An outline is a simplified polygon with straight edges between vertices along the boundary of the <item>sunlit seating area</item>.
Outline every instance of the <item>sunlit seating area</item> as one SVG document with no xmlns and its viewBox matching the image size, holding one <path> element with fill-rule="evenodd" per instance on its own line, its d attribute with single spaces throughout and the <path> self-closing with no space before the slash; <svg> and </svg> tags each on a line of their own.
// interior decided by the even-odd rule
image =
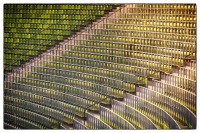
<svg viewBox="0 0 200 133">
<path fill-rule="evenodd" d="M 196 129 L 196 90 L 197 92 L 196 80 L 196 4 L 56 4 L 4 4 L 4 129 L 80 129 L 84 130 L 91 129 L 95 130 L 102 129 L 127 129 L 131 130 L 138 129 Z"/>
</svg>

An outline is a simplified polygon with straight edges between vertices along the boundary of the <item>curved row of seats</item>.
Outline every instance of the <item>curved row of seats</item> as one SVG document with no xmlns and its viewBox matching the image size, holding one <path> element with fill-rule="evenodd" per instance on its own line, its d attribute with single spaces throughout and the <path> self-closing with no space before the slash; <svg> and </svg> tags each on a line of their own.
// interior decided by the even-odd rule
<svg viewBox="0 0 200 133">
<path fill-rule="evenodd" d="M 102 106 L 100 106 L 100 119 L 106 123 L 114 129 L 136 129 L 132 124 L 122 117 L 118 115 L 110 110 Z"/>
<path fill-rule="evenodd" d="M 5 103 L 7 103 L 3 105 L 7 105 L 8 104 L 12 109 L 17 108 L 18 108 L 25 111 L 21 112 L 21 117 L 19 113 L 18 116 L 20 118 L 26 119 L 26 121 L 32 122 L 33 120 L 29 118 L 34 116 L 32 115 L 34 114 L 37 118 L 35 122 L 40 125 L 47 128 L 47 129 L 54 128 L 59 128 L 59 127 L 63 121 L 70 124 L 71 120 L 72 122 L 74 118 L 74 112 L 72 113 L 68 112 L 69 108 L 65 107 L 68 110 L 61 109 L 59 109 L 64 107 L 62 106 L 58 106 L 61 108 L 58 108 L 57 104 L 50 105 L 53 104 L 49 102 L 49 105 L 39 103 L 39 101 L 35 102 L 34 101 L 28 102 L 28 99 L 20 99 L 13 97 L 8 96 L 4 99 L 6 99 Z M 11 109 L 4 108 L 6 112 L 10 112 L 10 114 L 12 114 Z M 24 113 L 28 111 L 29 112 L 25 117 L 25 114 Z M 40 122 L 42 119 L 46 120 L 41 123 L 42 122 Z M 12 112 L 15 113 L 16 113 L 16 111 Z M 40 121 L 37 120 L 40 118 L 40 120 Z M 74 111 L 75 109 L 71 110 Z M 55 104 L 55 99 L 54 102 Z M 56 124 L 57 126 L 54 125 Z M 33 127 L 32 129 L 34 129 Z M 58 110 L 60 111 L 57 111 Z"/>
<path fill-rule="evenodd" d="M 129 88 L 131 87 L 135 87 L 130 85 L 132 84 L 123 83 L 122 81 L 110 78 L 105 78 L 104 76 L 100 76 L 102 77 L 96 75 L 79 72 L 71 71 L 67 71 L 63 69 L 55 71 L 57 72 L 61 72 L 61 74 L 66 76 L 70 78 L 63 77 L 56 77 L 53 75 L 51 76 L 55 77 L 54 80 L 55 81 L 47 81 L 35 79 L 29 79 L 33 81 L 29 81 L 33 83 L 36 82 L 38 83 L 34 83 L 38 86 L 43 86 L 45 85 L 42 85 L 42 82 L 48 83 L 45 87 L 50 88 L 48 87 L 53 87 L 53 84 L 59 84 L 57 85 L 59 86 L 60 83 L 62 85 L 71 87 L 76 86 L 79 88 L 80 88 L 79 84 L 77 84 L 80 78 L 81 81 L 82 79 L 82 82 L 79 82 L 81 84 L 86 82 L 94 86 L 91 91 L 95 91 L 99 93 L 104 93 L 102 94 L 107 95 L 106 92 L 109 94 L 114 94 L 112 93 L 118 90 L 119 92 L 119 94 L 123 92 L 123 90 L 127 90 L 127 91 L 132 89 L 133 93 L 134 92 L 134 88 Z M 106 88 L 103 90 L 93 90 L 98 86 L 103 88 L 101 89 Z M 42 77 L 44 78 L 50 76 L 41 73 Z M 69 83 L 69 85 L 63 84 L 65 83 Z M 50 69 L 53 71 L 56 69 Z M 57 88 L 55 88 L 60 90 L 58 86 Z M 87 87 L 85 88 L 81 88 L 83 89 L 87 89 Z M 103 87 L 103 86 L 107 86 L 108 87 Z M 50 70 L 48 67 L 47 70 L 49 69 Z M 36 68 L 35 70 L 37 71 Z"/>
<path fill-rule="evenodd" d="M 5 108 L 4 109 L 6 113 L 14 115 L 15 114 L 20 117 L 26 119 L 33 121 L 33 122 L 41 124 L 43 126 L 48 129 L 49 127 L 50 129 L 51 124 L 50 126 L 50 122 L 49 118 L 43 116 L 33 112 L 17 107 L 5 104 L 4 105 Z"/>
<path fill-rule="evenodd" d="M 196 114 L 196 95 L 193 93 L 180 87 L 172 85 L 173 84 L 169 84 L 162 82 L 154 80 L 153 79 L 153 83 L 152 90 L 153 90 L 164 95 L 169 97 L 179 102 L 183 105 L 190 109 L 192 112 Z"/>
<path fill-rule="evenodd" d="M 46 129 L 44 127 L 32 122 L 26 120 L 16 116 L 6 113 L 4 113 L 4 121 L 8 123 L 12 124 L 20 128 L 27 129 Z"/>
<path fill-rule="evenodd" d="M 48 97 L 47 98 L 52 98 L 50 99 L 55 98 L 57 100 L 71 104 L 77 106 L 84 108 L 86 108 L 90 107 L 89 109 L 93 110 L 97 110 L 98 112 L 99 108 L 99 104 L 101 103 L 88 99 L 89 98 L 81 98 L 77 96 L 75 96 L 71 94 L 64 93 L 52 90 L 49 91 L 52 91 L 50 96 Z M 46 98 L 47 97 L 45 97 L 40 94 L 36 95 L 37 94 L 33 94 L 30 92 L 22 91 L 10 89 L 5 89 L 5 94 L 9 96 L 10 96 L 14 95 L 17 99 L 17 97 L 22 97 L 31 101 L 32 102 L 39 102 L 39 104 L 44 104 L 45 106 L 46 102 L 45 100 Z M 32 97 L 29 99 L 28 95 Z M 56 87 L 55 89 L 57 89 Z M 93 105 L 95 106 L 92 106 Z"/>
<path fill-rule="evenodd" d="M 172 98 L 165 95 L 161 94 L 157 92 L 144 87 L 139 87 L 138 90 L 139 90 L 136 94 L 136 96 L 140 96 L 139 97 L 144 99 L 148 101 L 148 102 L 158 106 L 167 112 L 176 120 L 182 124 L 182 125 L 187 126 L 190 128 L 196 127 L 196 121 L 195 123 L 196 115 L 194 113 L 181 103 L 173 99 Z"/>
<path fill-rule="evenodd" d="M 173 53 L 170 55 L 159 54 L 159 52 L 154 53 L 148 52 L 143 52 L 143 50 L 136 49 L 138 50 L 132 51 L 135 49 L 123 51 L 118 49 L 110 49 L 108 50 L 113 52 L 111 54 L 106 51 L 102 48 L 97 48 L 89 47 L 91 48 L 95 51 L 94 52 L 90 52 L 86 51 L 86 48 L 80 49 L 80 51 L 78 51 L 78 49 L 71 50 L 68 52 L 67 52 L 68 54 L 73 53 L 78 57 L 86 55 L 86 58 L 98 59 L 97 55 L 108 56 L 114 56 L 114 55 L 118 56 L 122 56 L 122 58 L 126 57 L 128 54 L 130 58 L 129 59 L 133 58 L 142 59 L 146 59 L 151 61 L 155 61 L 155 60 L 163 63 L 164 64 L 172 65 L 177 66 L 183 66 L 183 53 L 185 52 L 179 52 L 180 55 L 175 56 L 171 56 L 173 55 Z M 166 50 L 161 51 L 167 53 Z M 101 56 L 100 60 L 104 59 Z M 92 55 L 94 56 L 89 57 L 87 56 Z M 105 52 L 107 53 L 104 53 Z"/>
<path fill-rule="evenodd" d="M 158 71 L 167 72 L 165 73 L 170 73 L 171 68 L 172 66 L 166 63 L 168 63 L 170 59 L 164 56 L 162 58 L 165 59 L 162 64 L 158 61 L 162 61 L 161 60 L 161 57 L 157 56 L 154 60 L 151 55 L 147 56 L 149 55 L 142 54 L 138 53 L 140 54 L 134 53 L 135 57 L 129 57 L 121 56 L 110 54 L 102 54 L 94 52 L 93 53 L 89 52 L 82 52 L 70 51 L 65 54 L 66 53 L 65 51 L 63 57 L 61 56 L 64 61 L 69 62 L 76 62 L 71 59 L 75 58 L 81 60 L 83 59 L 87 61 L 93 61 L 97 62 L 101 61 L 109 63 L 117 63 L 121 65 L 130 65 L 147 68 L 151 68 L 151 70 Z M 177 59 L 173 58 L 174 65 L 179 63 L 181 66 L 183 60 L 181 59 Z M 136 57 L 140 57 L 139 59 Z M 93 64 L 88 64 L 91 65 Z M 70 59 L 67 59 L 68 58 Z M 149 59 L 151 60 L 148 60 Z"/>
<path fill-rule="evenodd" d="M 74 106 L 70 104 L 63 102 L 60 101 L 52 98 L 48 98 L 47 94 L 49 95 L 51 94 L 47 92 L 46 96 L 44 93 L 46 92 L 44 92 L 43 91 L 43 95 L 47 97 L 43 97 L 43 98 L 45 101 L 44 100 L 44 104 L 40 104 L 41 108 L 43 106 L 49 107 L 47 108 L 52 108 L 52 109 L 61 111 L 62 112 L 66 113 L 70 114 L 69 113 L 73 114 L 75 111 L 75 114 L 81 117 L 84 117 L 84 109 L 80 107 L 76 106 Z M 21 107 L 22 108 L 28 109 L 32 108 L 30 107 L 29 106 L 31 106 L 30 104 L 34 104 L 35 105 L 31 105 L 33 106 L 36 105 L 38 106 L 39 104 L 37 100 L 35 103 L 35 104 L 33 103 L 35 102 L 30 102 L 26 103 L 26 102 L 23 100 L 27 98 L 24 98 L 25 96 L 22 96 L 22 99 L 14 97 L 9 96 L 5 96 L 7 97 L 4 97 L 5 101 L 5 103 Z M 28 107 L 24 107 L 27 103 L 28 106 Z M 41 93 L 39 90 L 38 93 Z M 38 88 L 34 88 L 35 90 Z M 44 115 L 44 113 L 41 114 Z M 24 88 L 26 89 L 25 86 Z M 46 91 L 48 91 L 47 89 Z M 25 95 L 25 93 L 23 94 Z M 34 92 L 33 93 L 34 95 Z M 36 96 L 37 98 L 37 95 Z"/>
<path fill-rule="evenodd" d="M 159 106 L 155 105 L 140 97 L 134 95 L 128 94 L 127 94 L 125 99 L 126 105 L 128 105 L 137 110 L 146 116 L 150 119 L 156 124 L 159 129 L 180 129 L 180 127 L 177 122 L 173 119 L 174 118 Z"/>
<path fill-rule="evenodd" d="M 73 129 L 81 129 L 83 130 L 90 129 L 82 123 L 76 120 L 74 120 L 73 125 Z"/>
<path fill-rule="evenodd" d="M 123 103 L 118 102 L 120 101 L 114 100 L 113 101 L 113 106 L 112 104 L 113 110 L 114 112 L 118 114 L 122 117 L 129 121 L 132 124 L 137 128 L 135 129 L 157 129 L 157 126 L 146 116 L 137 110 Z"/>
<path fill-rule="evenodd" d="M 86 123 L 87 121 L 86 126 L 90 129 L 112 129 L 112 127 L 111 127 L 100 119 L 96 117 L 92 114 L 88 112 L 87 114 Z"/>
<path fill-rule="evenodd" d="M 5 4 L 4 6 L 9 12 L 9 7 L 14 10 L 18 10 L 27 9 L 31 10 L 32 9 L 39 9 L 37 10 L 44 9 L 55 10 L 72 9 L 78 9 L 84 11 L 84 9 L 91 10 L 109 10 L 113 7 L 111 5 L 107 4 Z M 115 5 L 119 5 L 117 4 L 112 4 Z"/>
<path fill-rule="evenodd" d="M 196 8 L 196 4 L 137 4 L 136 7 L 142 9 L 142 6 L 144 8 L 148 8 L 153 9 L 155 8 L 160 9 L 158 8 L 167 9 L 184 9 L 195 10 Z M 132 6 L 134 5 L 129 5 Z"/>
<path fill-rule="evenodd" d="M 192 69 L 188 69 L 183 67 L 180 67 L 178 72 L 178 76 L 184 77 L 188 79 L 195 80 L 196 80 L 196 71 Z"/>
<path fill-rule="evenodd" d="M 4 122 L 4 129 L 20 129 L 18 128 L 14 125 L 12 125 L 8 123 Z"/>
<path fill-rule="evenodd" d="M 100 93 L 104 95 L 118 97 L 123 97 L 123 91 L 118 89 L 112 88 L 104 85 L 97 82 L 92 82 L 88 80 L 86 80 L 87 75 L 82 75 L 82 78 L 77 79 L 78 75 L 82 73 L 78 73 L 68 71 L 63 69 L 58 69 L 58 70 L 55 68 L 53 69 L 45 67 L 41 68 L 42 67 L 32 67 L 33 71 L 37 73 L 44 73 L 45 75 L 40 75 L 43 76 L 44 76 L 47 74 L 51 74 L 54 75 L 58 74 L 66 79 L 65 82 L 68 80 L 72 80 L 68 82 L 69 84 L 70 85 L 77 86 L 75 85 L 79 86 L 79 85 L 83 87 L 83 88 L 87 90 L 94 91 L 97 93 Z M 53 87 L 54 85 L 50 83 L 49 83 L 45 86 L 48 87 Z M 59 89 L 59 87 L 55 89 L 57 89 L 63 92 L 65 92 L 66 91 L 62 89 L 64 88 Z M 79 84 L 75 84 L 73 83 L 77 83 L 78 81 L 79 83 Z M 93 79 L 94 77 L 94 76 L 90 78 Z M 61 82 L 61 81 L 62 80 L 58 81 Z M 120 84 L 121 83 L 117 84 L 120 85 Z M 126 83 L 124 86 L 125 87 Z M 90 74 L 89 76 L 91 76 Z M 47 76 L 48 78 L 48 75 Z"/>
<path fill-rule="evenodd" d="M 170 75 L 166 75 L 165 78 L 165 80 L 166 78 L 165 83 L 174 85 L 184 89 L 185 90 L 189 91 L 190 92 L 191 92 L 196 95 L 197 88 L 195 87 L 197 87 L 196 84 L 196 80 L 189 79 L 181 76 L 169 74 Z"/>
</svg>

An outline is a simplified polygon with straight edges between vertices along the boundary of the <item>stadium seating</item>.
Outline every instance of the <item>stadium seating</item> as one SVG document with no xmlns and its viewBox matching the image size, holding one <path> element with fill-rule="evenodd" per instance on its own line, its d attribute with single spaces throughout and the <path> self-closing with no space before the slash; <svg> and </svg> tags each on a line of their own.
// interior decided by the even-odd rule
<svg viewBox="0 0 200 133">
<path fill-rule="evenodd" d="M 76 120 L 74 120 L 73 125 L 73 129 L 81 129 L 84 130 L 89 128 L 87 127 L 82 123 Z"/>
<path fill-rule="evenodd" d="M 135 129 L 135 127 L 125 119 L 120 116 L 117 114 L 113 112 L 108 109 L 107 109 L 104 107 L 100 106 L 100 119 L 106 123 L 114 129 Z"/>
<path fill-rule="evenodd" d="M 98 118 L 93 115 L 94 114 L 87 113 L 87 121 L 86 119 L 87 123 L 88 124 L 86 124 L 89 129 L 112 129 L 110 126 Z"/>
<path fill-rule="evenodd" d="M 190 127 L 196 127 L 194 120 L 195 118 L 195 114 L 190 110 L 179 102 L 174 100 L 171 98 L 167 96 L 146 88 L 142 87 L 140 87 L 138 93 L 139 93 L 138 96 L 145 99 L 151 103 L 156 105 L 158 106 L 170 114 L 175 119 L 183 125 Z"/>
<path fill-rule="evenodd" d="M 113 103 L 113 109 L 115 113 L 119 114 L 119 115 L 127 120 L 137 128 L 135 129 L 157 129 L 156 125 L 147 117 L 143 114 L 141 113 L 137 110 L 125 104 L 118 102 L 120 101 L 114 100 Z M 133 113 L 130 113 L 131 112 Z"/>
<path fill-rule="evenodd" d="M 56 41 L 61 41 L 66 36 L 70 36 L 75 31 L 79 31 L 82 27 L 86 26 L 91 22 L 96 20 L 100 16 L 104 15 L 105 12 L 112 10 L 114 4 L 93 4 L 89 5 L 79 4 L 57 4 L 52 5 L 46 4 L 5 4 L 4 7 L 4 42 L 5 54 L 10 54 L 11 60 L 7 60 L 7 57 L 4 58 L 5 61 L 4 70 L 8 71 L 12 71 L 12 66 L 20 66 L 23 61 L 28 61 L 29 57 L 36 56 L 41 52 L 47 50 L 49 46 L 54 46 L 56 43 Z M 22 57 L 26 55 L 28 56 L 26 58 Z"/>
<path fill-rule="evenodd" d="M 178 129 L 180 128 L 177 122 L 173 119 L 171 115 L 169 114 L 164 110 L 158 106 L 151 103 L 147 101 L 141 97 L 140 97 L 133 95 L 127 94 L 126 100 L 126 105 L 128 105 L 134 108 L 145 115 L 150 119 L 157 125 L 158 129 Z"/>
<path fill-rule="evenodd" d="M 25 129 L 29 128 L 34 129 L 148 129 L 196 129 L 196 92 L 197 88 L 196 83 L 196 4 L 94 4 L 4 4 L 4 72 L 6 72 L 4 76 L 4 127 L 10 129 Z M 20 123 L 15 123 L 17 119 Z M 67 124 L 70 128 L 65 127 Z"/>
</svg>

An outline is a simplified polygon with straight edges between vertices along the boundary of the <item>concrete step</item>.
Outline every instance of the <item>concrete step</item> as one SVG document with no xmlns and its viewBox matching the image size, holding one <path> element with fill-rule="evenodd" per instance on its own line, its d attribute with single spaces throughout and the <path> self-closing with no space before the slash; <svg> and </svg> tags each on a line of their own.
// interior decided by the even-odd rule
<svg viewBox="0 0 200 133">
<path fill-rule="evenodd" d="M 63 128 L 67 130 L 72 130 L 73 129 L 72 125 L 69 125 L 65 123 L 62 123 L 62 128 Z"/>
</svg>

